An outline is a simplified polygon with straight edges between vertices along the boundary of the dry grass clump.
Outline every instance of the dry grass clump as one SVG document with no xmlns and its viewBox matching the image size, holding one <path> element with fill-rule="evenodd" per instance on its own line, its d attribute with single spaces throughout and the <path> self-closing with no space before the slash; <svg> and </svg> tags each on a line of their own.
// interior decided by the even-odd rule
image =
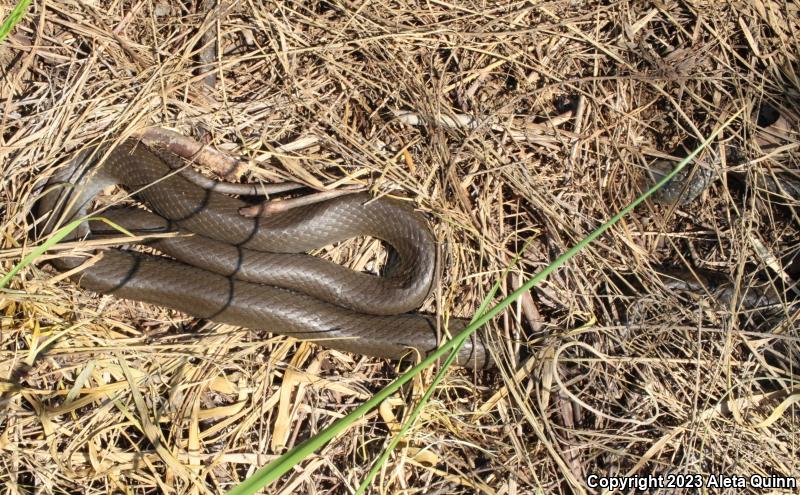
<svg viewBox="0 0 800 495">
<path fill-rule="evenodd" d="M 82 148 L 106 136 L 128 135 L 150 126 L 170 127 L 250 160 L 242 180 L 294 180 L 317 186 L 335 183 L 368 185 L 374 193 L 408 196 L 431 217 L 442 245 L 444 276 L 426 311 L 470 316 L 505 266 L 531 241 L 503 292 L 540 269 L 637 196 L 647 163 L 679 154 L 680 144 L 707 135 L 737 111 L 745 113 L 700 159 L 717 177 L 700 199 L 686 206 L 646 205 L 579 255 L 489 329 L 502 365 L 494 372 L 453 371 L 374 484 L 373 493 L 587 493 L 586 476 L 683 473 L 800 476 L 798 424 L 798 310 L 789 304 L 767 321 L 730 302 L 664 288 L 659 266 L 706 268 L 728 274 L 743 292 L 756 276 L 795 280 L 800 277 L 798 199 L 779 198 L 730 179 L 743 174 L 753 179 L 787 172 L 798 176 L 800 105 L 798 7 L 792 2 L 750 0 L 723 5 L 711 1 L 619 2 L 347 2 L 62 2 L 38 3 L 0 49 L 2 65 L 2 232 L 0 264 L 4 273 L 31 247 L 34 183 Z M 10 493 L 223 492 L 282 452 L 353 408 L 397 374 L 399 365 L 193 319 L 168 310 L 85 292 L 41 264 L 24 270 L 0 296 L 0 482 Z M 272 487 L 270 493 L 347 493 L 357 485 L 430 379 L 427 374 Z M 322 254 L 362 270 L 382 254 L 378 242 L 358 240 L 324 250 Z M 776 136 L 752 124 L 750 114 L 768 104 L 789 124 Z M 618 274 L 633 274 L 642 288 L 636 295 L 619 289 Z M 221 50 L 204 65 L 204 43 L 218 44 Z M 275 150 L 301 139 L 312 146 Z"/>
</svg>

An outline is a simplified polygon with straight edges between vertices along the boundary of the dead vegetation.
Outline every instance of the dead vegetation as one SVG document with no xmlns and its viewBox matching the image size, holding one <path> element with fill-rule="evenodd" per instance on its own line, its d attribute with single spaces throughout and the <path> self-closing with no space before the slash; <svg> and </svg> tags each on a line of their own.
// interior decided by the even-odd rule
<svg viewBox="0 0 800 495">
<path fill-rule="evenodd" d="M 752 178 L 798 172 L 800 13 L 795 2 L 750 0 L 722 5 L 715 1 L 618 2 L 246 2 L 74 1 L 37 2 L 1 48 L 2 162 L 0 265 L 4 274 L 29 250 L 34 236 L 31 218 L 35 182 L 79 150 L 106 136 L 130 135 L 152 125 L 171 128 L 248 160 L 241 180 L 298 181 L 317 187 L 346 184 L 411 198 L 429 215 L 442 244 L 444 276 L 426 310 L 469 317 L 518 251 L 531 242 L 503 292 L 536 272 L 636 197 L 646 164 L 674 153 L 687 140 L 707 135 L 738 110 L 744 114 L 701 159 L 716 177 L 699 200 L 675 208 L 646 204 L 573 260 L 489 329 L 502 363 L 501 370 L 476 374 L 454 370 L 373 485 L 372 493 L 588 493 L 587 475 L 703 473 L 800 477 L 798 422 L 798 310 L 786 303 L 782 315 L 762 321 L 736 305 L 666 289 L 655 273 L 663 265 L 709 269 L 728 274 L 742 291 L 757 277 L 800 277 L 800 227 L 798 202 L 742 186 L 730 178 L 740 172 Z M 196 321 L 171 311 L 83 291 L 40 263 L 23 271 L 0 296 L 0 482 L 11 493 L 219 493 L 354 407 L 397 374 L 399 364 L 330 351 L 252 330 Z M 349 493 L 359 482 L 431 378 L 428 373 L 281 480 L 267 493 Z M 358 240 L 324 250 L 324 255 L 362 270 L 380 255 L 381 246 L 372 240 Z M 788 125 L 774 136 L 749 119 L 754 109 L 774 108 Z M 616 273 L 634 274 L 644 289 L 634 296 L 611 285 Z M 202 42 L 218 44 L 217 55 L 209 60 Z"/>
</svg>

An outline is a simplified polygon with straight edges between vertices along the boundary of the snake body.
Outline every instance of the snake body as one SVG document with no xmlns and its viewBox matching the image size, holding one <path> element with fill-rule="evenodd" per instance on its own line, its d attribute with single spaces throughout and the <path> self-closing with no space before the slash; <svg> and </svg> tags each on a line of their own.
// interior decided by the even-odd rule
<svg viewBox="0 0 800 495">
<path fill-rule="evenodd" d="M 72 276 L 81 286 L 94 291 L 168 307 L 199 318 L 321 342 L 328 347 L 372 356 L 398 359 L 414 350 L 424 355 L 437 347 L 442 335 L 433 316 L 406 312 L 417 308 L 429 294 L 436 274 L 436 244 L 424 218 L 405 202 L 387 198 L 372 200 L 367 194 L 354 194 L 264 217 L 248 218 L 238 214 L 245 202 L 199 186 L 174 171 L 183 165 L 174 155 L 128 140 L 113 148 L 96 149 L 97 160 L 76 160 L 49 179 L 35 215 L 46 221 L 45 234 L 61 223 L 84 217 L 93 198 L 109 185 L 120 185 L 150 209 L 124 208 L 101 213 L 129 230 L 150 232 L 177 231 L 181 236 L 157 239 L 148 244 L 172 258 L 119 249 L 105 250 L 97 262 Z M 360 273 L 302 253 L 356 236 L 371 236 L 387 242 L 397 255 L 381 277 Z M 462 348 L 456 364 L 483 368 L 491 363 L 483 343 L 474 338 Z M 83 222 L 66 240 L 90 237 L 103 229 L 95 222 Z M 69 255 L 55 260 L 53 264 L 61 271 L 74 269 L 86 259 Z M 448 330 L 452 335 L 465 327 L 466 321 L 450 318 Z"/>
</svg>

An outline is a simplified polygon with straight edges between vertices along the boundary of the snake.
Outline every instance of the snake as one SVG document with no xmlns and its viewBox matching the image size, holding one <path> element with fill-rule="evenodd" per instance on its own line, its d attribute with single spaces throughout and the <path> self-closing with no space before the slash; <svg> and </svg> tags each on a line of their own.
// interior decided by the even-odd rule
<svg viewBox="0 0 800 495">
<path fill-rule="evenodd" d="M 149 253 L 123 246 L 101 250 L 88 264 L 84 255 L 68 254 L 51 260 L 57 270 L 70 273 L 80 287 L 103 294 L 163 306 L 197 318 L 314 341 L 333 349 L 381 358 L 400 359 L 411 354 L 428 355 L 442 343 L 445 336 L 458 334 L 469 322 L 459 318 L 448 318 L 446 326 L 433 315 L 415 312 L 432 291 L 439 273 L 436 241 L 425 217 L 407 201 L 387 197 L 373 198 L 367 193 L 351 194 L 265 216 L 249 217 L 239 214 L 246 201 L 199 185 L 177 172 L 185 165 L 178 156 L 158 147 L 149 147 L 131 138 L 114 145 L 102 145 L 88 150 L 49 177 L 34 210 L 45 236 L 69 222 L 78 226 L 63 238 L 68 242 L 109 236 L 108 222 L 145 236 L 171 232 L 146 241 Z M 380 276 L 360 272 L 306 253 L 359 235 L 380 239 L 392 249 Z M 472 368 L 486 368 L 493 364 L 484 341 L 474 334 L 459 351 L 454 364 Z M 90 217 L 92 200 L 110 186 L 120 186 L 142 205 L 108 209 Z"/>
<path fill-rule="evenodd" d="M 108 186 L 120 186 L 148 209 L 137 207 L 116 208 L 101 212 L 107 220 L 139 234 L 174 233 L 173 237 L 156 237 L 145 242 L 160 255 L 120 248 L 106 249 L 86 267 L 85 257 L 72 255 L 55 258 L 51 264 L 88 290 L 175 309 L 193 317 L 315 341 L 334 349 L 382 358 L 399 359 L 413 352 L 425 356 L 438 347 L 445 335 L 455 335 L 465 328 L 468 321 L 451 317 L 444 328 L 435 316 L 414 312 L 430 294 L 439 272 L 436 242 L 425 218 L 405 201 L 384 197 L 375 199 L 364 193 L 347 195 L 261 217 L 246 217 L 239 213 L 248 203 L 224 193 L 223 182 L 191 180 L 181 159 L 167 151 L 129 139 L 114 146 L 100 146 L 86 151 L 50 177 L 35 208 L 35 215 L 43 224 L 42 234 L 52 234 L 59 225 L 80 220 L 77 228 L 63 238 L 67 241 L 109 236 L 108 225 L 89 218 L 89 205 Z M 393 251 L 381 277 L 358 272 L 305 253 L 358 236 L 371 236 L 387 243 Z M 726 278 L 707 271 L 664 270 L 661 279 L 667 288 L 697 292 L 710 290 L 723 300 L 732 300 L 735 286 Z M 707 188 L 712 176 L 702 170 L 676 178 L 664 188 L 660 202 L 688 204 Z M 456 365 L 483 369 L 494 365 L 484 340 L 474 334 L 457 353 Z M 746 307 L 779 304 L 781 291 L 752 287 L 744 301 Z M 780 190 L 800 194 L 795 182 L 783 182 Z M 779 190 L 767 183 L 768 191 Z"/>
</svg>

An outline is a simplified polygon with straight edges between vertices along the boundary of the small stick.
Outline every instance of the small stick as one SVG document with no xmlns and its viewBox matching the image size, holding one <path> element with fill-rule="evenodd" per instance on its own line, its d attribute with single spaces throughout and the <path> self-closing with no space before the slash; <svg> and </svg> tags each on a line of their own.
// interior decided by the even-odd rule
<svg viewBox="0 0 800 495">
<path fill-rule="evenodd" d="M 214 13 L 210 25 L 203 34 L 201 38 L 201 46 L 203 47 L 199 53 L 198 58 L 201 64 L 199 72 L 206 75 L 202 82 L 213 91 L 217 83 L 217 78 L 216 69 L 212 66 L 218 61 L 217 42 L 217 20 L 219 13 Z M 206 12 L 210 12 L 214 10 L 218 0 L 202 0 L 200 9 Z"/>
<path fill-rule="evenodd" d="M 299 189 L 305 187 L 303 184 L 292 182 L 285 182 L 272 184 L 266 183 L 235 183 L 211 179 L 191 168 L 184 168 L 179 172 L 183 177 L 197 185 L 205 189 L 225 194 L 234 195 L 257 196 L 262 195 L 266 196 Z"/>
<path fill-rule="evenodd" d="M 346 186 L 339 189 L 319 192 L 296 198 L 281 200 L 272 200 L 239 209 L 239 214 L 245 217 L 266 217 L 280 212 L 284 212 L 297 207 L 304 206 L 332 199 L 338 197 L 365 191 L 366 188 L 359 186 Z"/>
<path fill-rule="evenodd" d="M 210 168 L 216 173 L 223 177 L 230 178 L 235 178 L 243 172 L 245 165 L 239 160 L 199 143 L 193 139 L 171 130 L 157 127 L 152 127 L 141 132 L 139 136 L 144 144 L 155 147 L 162 147 L 173 153 L 186 159 L 195 161 Z"/>
<path fill-rule="evenodd" d="M 146 145 L 163 148 L 177 155 L 205 166 L 224 176 L 230 176 L 233 169 L 238 171 L 241 166 L 240 161 L 183 135 L 167 129 L 154 127 L 147 129 L 141 133 L 140 138 Z M 180 170 L 180 174 L 186 179 L 203 188 L 226 194 L 243 195 L 269 195 L 298 189 L 306 186 L 295 182 L 286 182 L 275 184 L 243 184 L 211 179 L 204 176 L 192 168 L 187 167 Z"/>
<path fill-rule="evenodd" d="M 144 130 L 139 136 L 143 143 L 150 146 L 163 148 L 179 156 L 209 167 L 222 175 L 229 175 L 241 165 L 240 161 L 225 154 L 201 144 L 190 138 L 168 129 L 154 127 Z M 275 184 L 243 184 L 211 179 L 190 168 L 185 168 L 179 171 L 184 178 L 205 189 L 225 194 L 246 195 L 269 195 L 299 189 L 307 186 L 294 182 L 286 182 Z M 240 214 L 247 217 L 267 216 L 294 208 L 365 190 L 363 186 L 346 186 L 335 190 L 325 191 L 287 200 L 273 200 L 240 209 Z M 302 140 L 303 144 L 317 141 L 308 139 Z"/>
</svg>

